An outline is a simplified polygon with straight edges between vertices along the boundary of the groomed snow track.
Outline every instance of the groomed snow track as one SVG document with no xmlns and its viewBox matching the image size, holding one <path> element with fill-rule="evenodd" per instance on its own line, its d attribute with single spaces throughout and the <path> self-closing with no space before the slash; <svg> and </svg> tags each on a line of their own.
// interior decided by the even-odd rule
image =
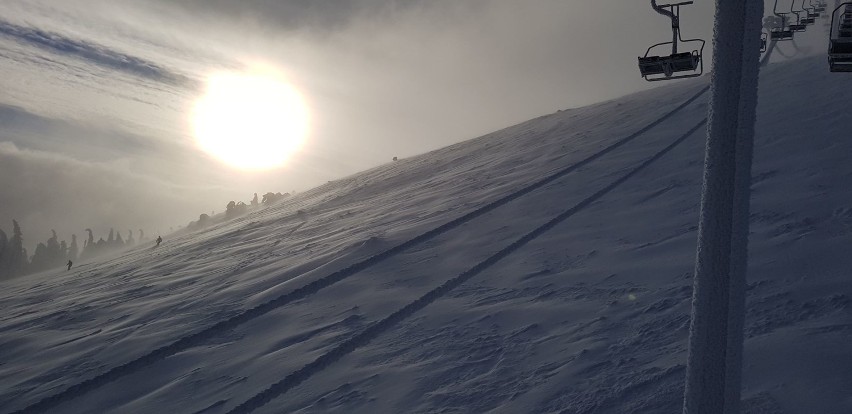
<svg viewBox="0 0 852 414">
<path fill-rule="evenodd" d="M 288 304 L 312 295 L 349 277 L 411 248 L 434 238 L 530 193 L 601 158 L 642 135 L 664 122 L 706 93 L 710 86 L 704 86 L 696 93 L 679 105 L 630 135 L 585 158 L 542 179 L 387 250 L 313 281 L 299 288 L 157 349 L 99 375 L 69 387 L 58 393 L 44 399 L 13 413 L 40 413 L 83 395 L 100 387 L 194 346 L 198 345 L 220 333 L 238 326 Z M 230 412 L 250 412 L 305 380 L 338 359 L 370 341 L 382 333 L 510 254 L 564 220 L 580 211 L 673 149 L 706 123 L 706 117 L 669 145 L 623 176 L 503 249 L 465 272 L 451 279 L 353 337 L 250 399 Z"/>
</svg>

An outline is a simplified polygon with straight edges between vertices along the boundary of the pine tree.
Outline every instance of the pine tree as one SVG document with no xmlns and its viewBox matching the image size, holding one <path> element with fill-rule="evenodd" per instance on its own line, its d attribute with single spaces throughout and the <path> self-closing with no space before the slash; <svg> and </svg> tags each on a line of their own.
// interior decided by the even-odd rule
<svg viewBox="0 0 852 414">
<path fill-rule="evenodd" d="M 9 242 L 9 270 L 8 277 L 14 277 L 22 274 L 26 268 L 27 260 L 26 253 L 23 247 L 24 239 L 19 223 L 15 220 L 13 220 L 13 234 Z"/>
<path fill-rule="evenodd" d="M 96 247 L 94 241 L 92 229 L 88 228 L 84 230 L 88 233 L 88 237 L 84 244 L 84 248 L 82 254 L 81 252 L 81 257 L 88 258 L 94 256 Z"/>
<path fill-rule="evenodd" d="M 47 242 L 46 246 L 47 248 L 46 253 L 45 268 L 49 268 L 61 265 L 63 261 L 64 255 L 63 249 L 58 241 L 58 237 L 55 230 L 51 230 L 52 236 Z"/>
<path fill-rule="evenodd" d="M 7 236 L 5 232 L 0 228 L 0 281 L 8 276 L 7 275 L 9 264 L 9 260 L 8 256 L 9 252 L 9 241 Z"/>
<path fill-rule="evenodd" d="M 36 247 L 34 254 L 30 260 L 30 265 L 27 273 L 33 273 L 41 271 L 47 269 L 49 266 L 49 257 L 48 248 L 46 244 L 39 242 Z"/>
<path fill-rule="evenodd" d="M 78 259 L 77 258 L 78 252 L 79 251 L 77 242 L 77 238 L 75 234 L 72 234 L 72 241 L 69 247 L 67 255 L 68 259 L 73 261 Z"/>
</svg>

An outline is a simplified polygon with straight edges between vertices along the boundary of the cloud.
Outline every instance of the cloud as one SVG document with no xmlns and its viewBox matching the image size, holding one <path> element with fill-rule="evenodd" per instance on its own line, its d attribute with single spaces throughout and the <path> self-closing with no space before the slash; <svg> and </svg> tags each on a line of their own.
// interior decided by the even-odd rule
<svg viewBox="0 0 852 414">
<path fill-rule="evenodd" d="M 167 69 L 150 61 L 96 44 L 79 39 L 73 39 L 56 33 L 34 28 L 19 26 L 6 21 L 0 20 L 0 35 L 57 54 L 81 59 L 101 67 L 122 72 L 139 77 L 176 86 L 191 86 L 196 83 L 190 78 Z"/>
<path fill-rule="evenodd" d="M 130 155 L 139 156 L 160 154 L 164 149 L 164 143 L 122 131 L 110 130 L 81 124 L 66 120 L 51 118 L 30 112 L 22 108 L 0 103 L 0 124 L 4 127 L 0 134 L 0 140 L 10 142 L 22 148 L 62 153 L 80 159 L 95 161 L 105 161 Z"/>
<path fill-rule="evenodd" d="M 197 16 L 206 16 L 217 20 L 235 22 L 247 26 L 254 25 L 285 32 L 300 31 L 309 31 L 315 34 L 323 34 L 343 30 L 357 20 L 368 19 L 395 11 L 408 10 L 424 6 L 427 2 L 412 0 L 357 0 L 335 1 L 297 0 L 243 0 L 238 2 L 229 0 L 156 0 L 155 2 L 172 9 L 176 9 Z M 146 6 L 152 4 L 151 0 L 136 0 L 132 2 Z"/>
<path fill-rule="evenodd" d="M 83 162 L 64 156 L 41 151 L 23 150 L 11 143 L 0 143 L 0 228 L 9 229 L 13 218 L 21 223 L 30 253 L 34 244 L 48 238 L 51 229 L 56 229 L 62 239 L 70 240 L 71 233 L 80 234 L 85 227 L 92 227 L 97 233 L 104 234 L 112 227 L 123 230 L 143 228 L 149 232 L 169 230 L 166 226 L 184 224 L 204 212 L 208 211 L 218 189 L 182 186 L 133 173 L 120 164 Z"/>
<path fill-rule="evenodd" d="M 639 77 L 635 59 L 648 45 L 671 38 L 669 21 L 652 11 L 648 3 L 618 0 L 521 2 L 514 0 L 358 0 L 336 1 L 294 0 L 62 0 L 11 0 L 0 2 L 0 87 L 4 92 L 0 106 L 0 140 L 16 143 L 3 151 L 0 182 L 21 200 L 0 199 L 0 227 L 6 226 L 11 213 L 50 225 L 66 219 L 56 211 L 69 211 L 68 221 L 121 225 L 115 220 L 131 218 L 158 224 L 183 213 L 181 223 L 235 199 L 247 200 L 253 192 L 300 190 L 389 161 L 393 157 L 422 153 L 560 109 L 580 106 L 651 87 Z M 257 62 L 277 67 L 304 95 L 312 111 L 310 140 L 286 168 L 252 176 L 228 169 L 194 149 L 188 114 L 200 89 L 183 84 L 222 69 L 237 69 Z M 699 2 L 683 10 L 684 36 L 711 39 L 713 2 Z"/>
</svg>

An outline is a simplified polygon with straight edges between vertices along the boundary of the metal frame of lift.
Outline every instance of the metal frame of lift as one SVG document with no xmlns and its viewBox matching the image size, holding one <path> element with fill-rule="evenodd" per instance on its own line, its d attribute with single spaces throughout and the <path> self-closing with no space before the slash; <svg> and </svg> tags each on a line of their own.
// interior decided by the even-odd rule
<svg viewBox="0 0 852 414">
<path fill-rule="evenodd" d="M 793 10 L 794 5 L 796 0 L 792 0 L 791 5 L 790 12 L 796 15 L 796 24 L 789 24 L 790 29 L 796 32 L 803 32 L 807 30 L 807 25 L 802 19 L 800 13 L 805 12 L 804 9 L 797 11 Z M 776 0 L 776 5 L 778 1 Z"/>
<path fill-rule="evenodd" d="M 831 21 L 829 36 L 828 60 L 830 72 L 852 72 L 852 0 L 841 4 L 833 11 Z M 840 19 L 835 26 L 835 18 L 842 7 L 844 9 Z"/>
<path fill-rule="evenodd" d="M 816 11 L 811 1 L 809 1 L 810 7 L 805 7 L 805 0 L 802 0 L 802 7 L 803 11 L 807 12 L 807 19 L 806 24 L 814 24 L 816 18 L 820 17 L 820 13 Z"/>
<path fill-rule="evenodd" d="M 779 29 L 774 28 L 770 29 L 769 38 L 774 41 L 788 41 L 794 39 L 794 32 L 792 29 L 788 29 L 787 20 L 788 22 L 787 14 L 790 13 L 782 12 L 778 12 L 777 8 L 778 0 L 776 0 L 773 9 L 773 14 L 781 19 L 781 28 Z"/>
<path fill-rule="evenodd" d="M 703 50 L 706 42 L 701 39 L 688 39 L 684 40 L 681 36 L 679 18 L 680 6 L 694 4 L 690 1 L 661 5 L 657 5 L 655 0 L 651 0 L 652 8 L 659 13 L 671 19 L 672 25 L 672 41 L 658 43 L 649 47 L 643 56 L 638 58 L 638 63 L 641 75 L 646 81 L 661 81 L 697 77 L 703 75 L 703 65 L 704 61 Z M 655 47 L 672 44 L 672 53 L 668 56 L 648 56 L 651 50 Z M 701 42 L 701 47 L 690 52 L 678 52 L 678 42 L 683 43 Z M 693 73 L 676 75 L 681 72 L 691 72 Z"/>
</svg>

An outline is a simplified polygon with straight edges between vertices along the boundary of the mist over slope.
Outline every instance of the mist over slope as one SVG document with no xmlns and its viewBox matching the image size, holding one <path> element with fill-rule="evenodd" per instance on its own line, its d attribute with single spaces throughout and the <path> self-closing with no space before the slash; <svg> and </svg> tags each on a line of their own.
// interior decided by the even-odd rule
<svg viewBox="0 0 852 414">
<path fill-rule="evenodd" d="M 112 258 L 0 283 L 0 412 L 274 412 L 487 412 L 666 413 L 679 411 L 682 397 L 707 108 L 706 78 L 664 87 L 587 107 L 556 112 L 485 136 L 340 179 L 241 218 L 195 233 L 169 238 L 158 248 L 138 248 Z M 769 65 L 762 73 L 755 154 L 743 394 L 745 413 L 852 413 L 852 361 L 848 351 L 852 333 L 852 256 L 852 203 L 849 129 L 852 79 L 827 75 L 822 56 Z"/>
</svg>

